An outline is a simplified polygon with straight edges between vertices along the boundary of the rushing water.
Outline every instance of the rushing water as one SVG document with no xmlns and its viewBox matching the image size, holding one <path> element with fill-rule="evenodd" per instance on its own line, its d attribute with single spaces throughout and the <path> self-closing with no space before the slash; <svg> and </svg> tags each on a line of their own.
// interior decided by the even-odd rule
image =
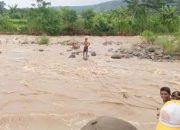
<svg viewBox="0 0 180 130">
<path fill-rule="evenodd" d="M 153 130 L 157 121 L 156 114 L 156 109 L 161 106 L 161 101 L 159 97 L 159 89 L 163 86 L 168 86 L 175 90 L 180 89 L 180 62 L 153 62 L 149 60 L 142 60 L 134 58 L 129 59 L 113 60 L 110 57 L 111 54 L 107 51 L 110 48 L 120 48 L 122 45 L 115 45 L 103 46 L 102 43 L 107 40 L 120 41 L 125 46 L 129 46 L 140 41 L 139 37 L 89 37 L 90 42 L 92 42 L 90 50 L 96 51 L 98 55 L 95 57 L 91 57 L 86 61 L 82 60 L 82 52 L 74 59 L 69 59 L 68 57 L 71 52 L 68 52 L 69 46 L 65 46 L 58 44 L 53 44 L 46 46 L 41 46 L 34 44 L 20 44 L 18 42 L 35 40 L 37 37 L 27 36 L 0 36 L 1 41 L 0 48 L 1 53 L 0 57 L 0 130 L 79 130 L 86 122 L 99 116 L 106 115 L 121 118 L 129 121 L 135 125 L 141 130 Z M 74 39 L 82 41 L 84 37 L 52 37 L 50 42 L 64 41 L 70 39 Z M 37 51 L 44 48 L 43 52 Z"/>
</svg>

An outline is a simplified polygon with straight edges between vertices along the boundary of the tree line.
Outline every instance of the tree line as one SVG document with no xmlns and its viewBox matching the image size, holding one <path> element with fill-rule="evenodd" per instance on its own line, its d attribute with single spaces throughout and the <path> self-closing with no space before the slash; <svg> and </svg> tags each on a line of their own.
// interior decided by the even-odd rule
<svg viewBox="0 0 180 130">
<path fill-rule="evenodd" d="M 87 9 L 80 12 L 66 8 L 59 8 L 59 9 L 51 7 L 51 3 L 43 0 L 36 0 L 36 3 L 32 4 L 30 8 L 18 8 L 18 5 L 14 5 L 8 6 L 8 10 L 4 1 L 0 1 L 0 32 L 3 33 L 36 34 L 59 35 L 81 35 L 85 34 L 94 35 L 138 35 L 147 30 L 156 33 L 173 33 L 180 32 L 180 12 L 178 7 L 180 7 L 180 1 L 170 0 L 124 0 L 128 7 L 123 7 L 104 12 L 96 12 L 91 9 Z"/>
</svg>

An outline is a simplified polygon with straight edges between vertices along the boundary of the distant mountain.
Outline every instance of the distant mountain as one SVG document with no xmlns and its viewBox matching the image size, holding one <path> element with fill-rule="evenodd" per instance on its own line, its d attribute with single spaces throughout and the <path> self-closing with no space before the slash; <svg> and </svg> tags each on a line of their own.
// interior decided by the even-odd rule
<svg viewBox="0 0 180 130">
<path fill-rule="evenodd" d="M 93 9 L 95 11 L 107 11 L 120 7 L 125 6 L 125 3 L 123 1 L 125 0 L 114 0 L 106 2 L 105 2 L 98 4 L 93 5 L 81 6 L 59 6 L 54 8 L 59 8 L 66 7 L 70 9 L 72 9 L 78 11 L 78 12 L 83 10 L 86 9 Z"/>
</svg>

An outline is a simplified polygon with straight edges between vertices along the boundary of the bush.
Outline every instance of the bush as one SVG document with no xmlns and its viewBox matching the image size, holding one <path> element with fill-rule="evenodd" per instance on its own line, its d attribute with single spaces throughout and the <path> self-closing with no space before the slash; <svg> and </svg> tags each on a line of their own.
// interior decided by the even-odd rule
<svg viewBox="0 0 180 130">
<path fill-rule="evenodd" d="M 57 11 L 53 9 L 49 8 L 47 8 L 43 9 L 31 10 L 30 17 L 28 19 L 28 28 L 29 32 L 34 33 L 34 32 L 41 33 L 45 33 L 51 35 L 58 35 L 60 34 L 62 30 L 61 28 L 61 24 L 60 13 Z"/>
<path fill-rule="evenodd" d="M 48 45 L 49 43 L 49 38 L 45 35 L 43 35 L 43 37 L 42 35 L 38 41 L 38 44 L 41 45 Z"/>
<path fill-rule="evenodd" d="M 157 37 L 153 32 L 149 31 L 145 31 L 140 35 L 144 37 L 142 38 L 145 38 L 146 42 L 150 44 L 154 44 L 154 43 L 157 38 Z"/>
<path fill-rule="evenodd" d="M 176 38 L 175 44 L 176 42 L 175 47 L 175 51 L 176 53 L 180 54 L 180 37 L 178 35 Z"/>
<path fill-rule="evenodd" d="M 173 42 L 170 38 L 166 37 L 163 36 L 163 37 L 158 38 L 157 42 L 162 48 L 164 54 L 169 54 L 170 55 L 174 54 L 174 49 L 175 47 Z"/>
</svg>

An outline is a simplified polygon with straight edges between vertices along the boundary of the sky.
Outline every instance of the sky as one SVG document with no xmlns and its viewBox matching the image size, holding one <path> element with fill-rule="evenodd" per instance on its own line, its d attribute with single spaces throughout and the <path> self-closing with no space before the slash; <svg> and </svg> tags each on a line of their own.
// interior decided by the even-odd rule
<svg viewBox="0 0 180 130">
<path fill-rule="evenodd" d="M 111 1 L 109 0 L 45 0 L 52 3 L 50 4 L 53 6 L 72 6 L 85 5 L 89 5 L 96 4 L 107 1 Z M 18 7 L 30 7 L 33 2 L 34 4 L 36 0 L 3 0 L 6 4 L 7 5 L 13 5 L 18 4 Z"/>
</svg>

